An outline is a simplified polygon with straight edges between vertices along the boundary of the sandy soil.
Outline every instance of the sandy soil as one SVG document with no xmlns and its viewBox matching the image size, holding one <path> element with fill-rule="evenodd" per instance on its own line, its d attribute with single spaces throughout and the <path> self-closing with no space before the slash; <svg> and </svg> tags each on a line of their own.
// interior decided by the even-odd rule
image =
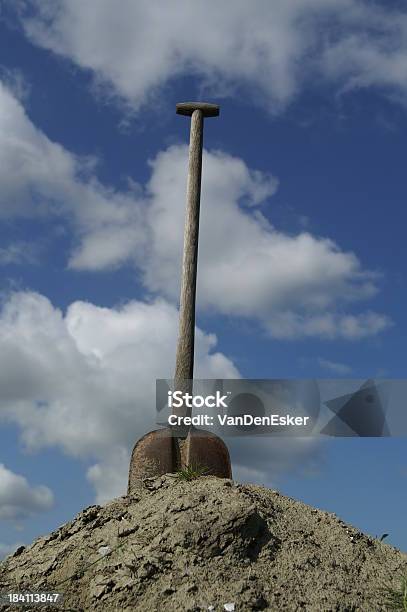
<svg viewBox="0 0 407 612">
<path fill-rule="evenodd" d="M 91 506 L 54 532 L 38 539 L 29 547 L 20 549 L 0 563 L 0 592 L 19 590 L 62 592 L 65 598 L 59 609 L 80 611 L 177 611 L 224 610 L 224 604 L 235 604 L 235 610 L 334 611 L 341 612 L 386 610 L 379 589 L 407 571 L 407 556 L 396 549 L 365 535 L 333 515 L 316 509 L 260 486 L 244 485 L 211 477 L 203 477 L 191 482 L 182 482 L 170 476 L 146 480 L 134 495 L 121 497 L 103 506 Z M 33 606 L 24 609 L 56 609 Z M 4 606 L 3 610 L 23 609 Z"/>
</svg>

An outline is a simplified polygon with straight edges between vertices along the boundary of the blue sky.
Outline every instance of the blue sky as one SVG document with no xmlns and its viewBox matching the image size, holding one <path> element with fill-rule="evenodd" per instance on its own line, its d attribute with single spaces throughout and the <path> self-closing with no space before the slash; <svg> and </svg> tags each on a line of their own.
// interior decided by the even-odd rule
<svg viewBox="0 0 407 612">
<path fill-rule="evenodd" d="M 196 376 L 203 378 L 324 378 L 405 378 L 406 228 L 405 146 L 407 131 L 407 15 L 399 2 L 374 3 L 340 0 L 230 2 L 206 11 L 206 1 L 156 3 L 106 0 L 93 4 L 76 0 L 9 2 L 0 2 L 0 216 L 1 313 L 0 318 L 0 555 L 57 527 L 85 506 L 125 493 L 131 445 L 152 426 L 155 378 L 171 378 L 174 368 L 189 121 L 175 114 L 175 103 L 199 98 L 221 105 L 220 118 L 206 120 L 198 291 Z M 407 551 L 407 536 L 402 522 L 407 474 L 405 438 L 368 439 L 232 441 L 231 450 L 235 477 L 281 489 L 283 493 L 330 511 L 370 534 L 390 533 L 388 541 Z"/>
</svg>

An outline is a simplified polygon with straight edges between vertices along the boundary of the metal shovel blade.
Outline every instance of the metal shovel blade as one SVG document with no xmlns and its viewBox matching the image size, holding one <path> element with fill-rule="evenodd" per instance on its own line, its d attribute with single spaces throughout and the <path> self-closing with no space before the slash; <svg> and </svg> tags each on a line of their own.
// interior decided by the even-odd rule
<svg viewBox="0 0 407 612">
<path fill-rule="evenodd" d="M 130 494 L 139 480 L 146 478 L 155 477 L 175 471 L 177 454 L 175 439 L 169 427 L 161 429 L 152 431 L 144 435 L 135 445 L 132 452 L 130 463 L 128 486 L 128 494 Z"/>
<path fill-rule="evenodd" d="M 173 473 L 188 467 L 202 468 L 204 475 L 211 475 L 223 478 L 232 478 L 230 457 L 227 447 L 221 438 L 211 432 L 191 427 L 185 439 L 174 437 L 173 431 L 169 427 L 149 432 L 135 444 L 131 457 L 128 484 L 128 495 L 136 490 L 140 481 L 146 478 L 157 477 L 169 473 Z"/>
</svg>

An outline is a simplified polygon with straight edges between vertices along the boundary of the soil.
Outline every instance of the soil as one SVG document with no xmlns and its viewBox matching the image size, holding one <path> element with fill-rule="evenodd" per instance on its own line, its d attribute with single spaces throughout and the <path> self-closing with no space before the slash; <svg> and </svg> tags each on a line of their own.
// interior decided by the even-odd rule
<svg viewBox="0 0 407 612">
<path fill-rule="evenodd" d="M 187 483 L 167 474 L 159 478 L 145 480 L 133 495 L 118 498 L 103 506 L 91 506 L 79 513 L 73 520 L 27 547 L 22 547 L 0 564 L 0 593 L 18 591 L 63 593 L 64 597 L 58 608 L 47 606 L 26 606 L 25 610 L 152 611 L 251 610 L 337 612 L 363 611 L 370 612 L 387 610 L 379 587 L 395 583 L 397 577 L 407 573 L 407 556 L 395 548 L 366 535 L 329 513 L 316 509 L 260 486 L 238 484 L 230 480 L 204 476 Z M 3 610 L 24 609 L 4 605 Z"/>
</svg>

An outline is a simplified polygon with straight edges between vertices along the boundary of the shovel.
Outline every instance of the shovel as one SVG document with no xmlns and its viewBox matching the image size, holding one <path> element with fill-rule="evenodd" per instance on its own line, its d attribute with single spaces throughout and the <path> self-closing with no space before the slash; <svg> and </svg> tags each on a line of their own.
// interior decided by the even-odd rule
<svg viewBox="0 0 407 612">
<path fill-rule="evenodd" d="M 174 382 L 175 389 L 192 394 L 194 362 L 195 316 L 196 285 L 202 162 L 203 128 L 205 117 L 215 117 L 219 115 L 219 106 L 213 104 L 196 102 L 189 102 L 176 104 L 176 113 L 191 117 L 187 194 L 180 304 L 179 331 Z M 168 427 L 152 431 L 143 436 L 135 445 L 131 456 L 128 485 L 128 495 L 134 490 L 142 479 L 179 471 L 188 467 L 204 468 L 206 475 L 212 475 L 224 478 L 232 478 L 231 464 L 228 450 L 223 440 L 211 432 L 190 426 L 185 427 Z M 173 413 L 180 417 L 191 416 L 191 409 L 184 404 L 174 410 Z"/>
</svg>

